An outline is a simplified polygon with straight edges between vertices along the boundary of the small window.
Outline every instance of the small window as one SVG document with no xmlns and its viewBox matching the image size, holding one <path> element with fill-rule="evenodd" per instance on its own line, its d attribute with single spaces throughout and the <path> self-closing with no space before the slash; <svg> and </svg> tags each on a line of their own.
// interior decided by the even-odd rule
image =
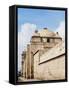
<svg viewBox="0 0 69 90">
<path fill-rule="evenodd" d="M 50 39 L 48 37 L 47 42 L 50 42 Z"/>
</svg>

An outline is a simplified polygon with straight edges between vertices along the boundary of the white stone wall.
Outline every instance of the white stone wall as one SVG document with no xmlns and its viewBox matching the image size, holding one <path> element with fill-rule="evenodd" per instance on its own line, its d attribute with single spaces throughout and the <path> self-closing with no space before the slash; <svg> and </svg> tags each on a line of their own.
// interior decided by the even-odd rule
<svg viewBox="0 0 69 90">
<path fill-rule="evenodd" d="M 54 80 L 61 79 L 65 79 L 65 55 L 59 57 L 55 59 L 49 61 L 41 64 L 39 66 L 39 54 L 38 52 L 35 56 L 34 61 L 34 78 L 42 80 Z"/>
<path fill-rule="evenodd" d="M 64 43 L 61 43 L 59 44 L 53 48 L 52 49 L 41 56 L 40 55 L 40 51 L 37 52 L 34 56 L 34 77 L 35 79 L 46 80 L 54 80 L 65 79 L 65 54 Z"/>
<path fill-rule="evenodd" d="M 45 80 L 52 80 L 65 79 L 65 56 L 64 55 L 60 57 L 53 60 L 51 60 L 48 62 L 38 65 L 38 66 L 40 70 L 38 71 L 39 73 L 38 77 L 40 78 L 38 79 Z"/>
</svg>

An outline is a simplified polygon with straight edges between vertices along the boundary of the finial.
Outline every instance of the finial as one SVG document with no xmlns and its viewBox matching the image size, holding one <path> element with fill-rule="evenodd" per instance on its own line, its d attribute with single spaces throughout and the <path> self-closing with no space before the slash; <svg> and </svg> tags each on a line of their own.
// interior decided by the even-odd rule
<svg viewBox="0 0 69 90">
<path fill-rule="evenodd" d="M 38 33 L 38 30 L 35 30 L 35 33 Z"/>
<path fill-rule="evenodd" d="M 57 31 L 56 34 L 59 34 Z"/>
<path fill-rule="evenodd" d="M 46 26 L 44 29 L 48 29 Z"/>
</svg>

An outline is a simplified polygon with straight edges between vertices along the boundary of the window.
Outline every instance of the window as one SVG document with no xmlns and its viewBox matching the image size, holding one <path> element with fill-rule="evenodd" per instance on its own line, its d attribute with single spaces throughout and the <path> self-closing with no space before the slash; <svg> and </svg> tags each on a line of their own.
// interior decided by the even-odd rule
<svg viewBox="0 0 69 90">
<path fill-rule="evenodd" d="M 50 42 L 50 39 L 48 37 L 47 42 Z"/>
</svg>

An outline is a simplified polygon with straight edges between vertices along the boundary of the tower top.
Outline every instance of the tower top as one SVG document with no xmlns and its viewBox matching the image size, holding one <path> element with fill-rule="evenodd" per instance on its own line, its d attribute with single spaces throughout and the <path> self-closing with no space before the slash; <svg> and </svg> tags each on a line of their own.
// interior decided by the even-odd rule
<svg viewBox="0 0 69 90">
<path fill-rule="evenodd" d="M 48 30 L 48 28 L 46 27 L 42 29 Z"/>
<path fill-rule="evenodd" d="M 38 33 L 38 30 L 35 30 L 35 33 Z"/>
</svg>

